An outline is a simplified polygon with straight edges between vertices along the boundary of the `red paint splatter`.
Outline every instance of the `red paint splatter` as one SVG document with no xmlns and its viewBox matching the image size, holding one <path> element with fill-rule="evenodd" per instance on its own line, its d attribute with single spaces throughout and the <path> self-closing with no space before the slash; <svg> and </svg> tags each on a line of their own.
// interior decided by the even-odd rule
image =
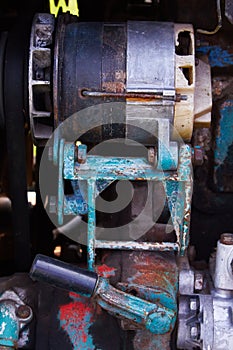
<svg viewBox="0 0 233 350">
<path fill-rule="evenodd" d="M 86 349 L 91 350 L 95 348 L 93 344 L 91 335 L 89 335 L 89 327 L 91 326 L 93 319 L 94 309 L 92 305 L 90 304 L 89 300 L 75 293 L 70 293 L 70 297 L 74 299 L 75 301 L 60 306 L 60 312 L 59 316 L 62 329 L 67 332 L 75 350 L 76 348 L 77 350 Z"/>
<path fill-rule="evenodd" d="M 116 268 L 110 267 L 104 264 L 102 265 L 97 266 L 96 271 L 98 274 L 99 275 L 102 277 L 108 278 L 115 275 Z"/>
</svg>

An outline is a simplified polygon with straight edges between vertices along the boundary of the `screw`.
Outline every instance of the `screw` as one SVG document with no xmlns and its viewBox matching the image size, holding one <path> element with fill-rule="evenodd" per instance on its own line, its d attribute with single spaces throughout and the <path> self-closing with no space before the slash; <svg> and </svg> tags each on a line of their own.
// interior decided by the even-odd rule
<svg viewBox="0 0 233 350">
<path fill-rule="evenodd" d="M 30 307 L 26 305 L 21 305 L 17 308 L 16 312 L 16 316 L 20 318 L 21 319 L 27 319 L 31 316 L 32 312 Z"/>
</svg>

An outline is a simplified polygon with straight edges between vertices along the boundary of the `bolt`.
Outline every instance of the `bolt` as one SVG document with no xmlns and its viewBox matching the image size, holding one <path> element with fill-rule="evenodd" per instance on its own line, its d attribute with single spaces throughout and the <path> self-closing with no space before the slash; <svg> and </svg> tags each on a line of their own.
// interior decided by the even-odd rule
<svg viewBox="0 0 233 350">
<path fill-rule="evenodd" d="M 223 233 L 222 235 L 221 233 L 220 241 L 222 244 L 229 245 L 233 245 L 233 234 L 229 233 Z"/>
<path fill-rule="evenodd" d="M 194 165 L 197 166 L 201 166 L 204 162 L 204 152 L 202 147 L 200 146 L 194 146 L 192 150 L 192 160 Z"/>
<path fill-rule="evenodd" d="M 16 316 L 20 318 L 21 319 L 27 319 L 31 316 L 32 312 L 30 307 L 26 305 L 21 305 L 17 308 L 16 312 Z"/>
<path fill-rule="evenodd" d="M 195 278 L 194 289 L 197 291 L 201 291 L 203 289 L 203 285 L 204 281 L 202 273 L 197 273 L 195 274 Z"/>
<path fill-rule="evenodd" d="M 197 339 L 198 335 L 198 330 L 197 326 L 192 326 L 190 330 L 190 334 L 192 339 Z"/>
<path fill-rule="evenodd" d="M 196 311 L 197 309 L 197 299 L 195 298 L 190 298 L 190 310 L 192 310 Z"/>
<path fill-rule="evenodd" d="M 156 155 L 157 157 L 156 151 L 154 147 L 149 147 L 148 150 L 148 159 L 149 163 L 152 163 L 150 164 L 155 165 L 156 163 Z"/>
<path fill-rule="evenodd" d="M 82 144 L 78 146 L 78 163 L 82 164 L 86 163 L 87 155 L 87 146 L 83 144 Z"/>
</svg>

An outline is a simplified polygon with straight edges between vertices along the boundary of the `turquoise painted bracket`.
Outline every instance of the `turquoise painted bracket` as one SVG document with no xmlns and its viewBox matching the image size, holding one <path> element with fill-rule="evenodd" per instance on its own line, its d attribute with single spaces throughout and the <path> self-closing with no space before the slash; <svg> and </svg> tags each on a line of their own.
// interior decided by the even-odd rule
<svg viewBox="0 0 233 350">
<path fill-rule="evenodd" d="M 191 208 L 192 186 L 192 171 L 191 148 L 188 144 L 180 145 L 177 170 L 173 171 L 168 171 L 158 170 L 149 163 L 146 158 L 128 157 L 113 157 L 87 156 L 85 164 L 80 164 L 75 161 L 75 145 L 72 143 L 66 143 L 62 138 L 59 145 L 59 182 L 58 205 L 58 217 L 59 225 L 63 224 L 63 216 L 69 214 L 75 215 L 82 214 L 82 210 L 88 213 L 88 228 L 87 232 L 88 252 L 88 267 L 93 271 L 95 263 L 95 248 L 111 249 L 163 251 L 177 251 L 183 256 L 189 242 L 189 228 Z M 165 242 L 160 243 L 129 241 L 112 241 L 98 240 L 95 235 L 96 219 L 95 200 L 98 194 L 111 183 L 116 180 L 126 180 L 139 181 L 143 180 L 152 181 L 160 181 L 163 183 L 173 224 L 177 238 L 175 243 Z M 72 198 L 64 195 L 64 179 L 72 181 L 76 187 L 79 182 L 85 183 L 87 195 L 85 201 L 82 195 L 81 190 L 76 188 L 76 194 Z"/>
</svg>

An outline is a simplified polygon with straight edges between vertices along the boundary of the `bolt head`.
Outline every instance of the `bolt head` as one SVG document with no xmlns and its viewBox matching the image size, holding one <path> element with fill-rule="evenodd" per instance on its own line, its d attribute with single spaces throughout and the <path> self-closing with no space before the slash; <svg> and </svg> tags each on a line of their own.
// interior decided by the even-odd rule
<svg viewBox="0 0 233 350">
<path fill-rule="evenodd" d="M 190 334 L 192 339 L 197 339 L 198 335 L 198 330 L 197 326 L 192 326 L 190 330 Z"/>
<path fill-rule="evenodd" d="M 199 166 L 203 165 L 204 161 L 204 151 L 202 147 L 198 146 L 194 146 L 193 149 L 193 163 L 195 166 Z"/>
<path fill-rule="evenodd" d="M 195 273 L 195 282 L 194 287 L 196 291 L 201 291 L 203 289 L 204 279 L 202 274 L 201 273 L 197 273 L 196 275 Z"/>
<path fill-rule="evenodd" d="M 21 319 L 27 319 L 31 317 L 32 312 L 30 307 L 26 305 L 21 305 L 17 308 L 16 312 L 16 316 Z"/>
</svg>

